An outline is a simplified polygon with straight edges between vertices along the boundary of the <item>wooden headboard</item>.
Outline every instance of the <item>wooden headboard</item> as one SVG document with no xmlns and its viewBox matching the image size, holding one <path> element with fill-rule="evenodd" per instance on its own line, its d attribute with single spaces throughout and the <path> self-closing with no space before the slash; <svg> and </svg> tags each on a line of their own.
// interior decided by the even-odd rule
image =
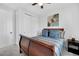
<svg viewBox="0 0 79 59">
<path fill-rule="evenodd" d="M 62 27 L 48 27 L 43 29 L 52 30 L 59 30 L 64 31 L 64 28 Z"/>
<path fill-rule="evenodd" d="M 27 37 L 23 35 L 20 35 L 19 48 L 20 46 L 20 53 L 24 52 L 26 55 L 33 56 L 53 56 L 55 53 L 54 49 L 54 45 L 50 45 L 46 43 L 38 41 L 39 40 L 35 40 L 32 38 Z"/>
</svg>

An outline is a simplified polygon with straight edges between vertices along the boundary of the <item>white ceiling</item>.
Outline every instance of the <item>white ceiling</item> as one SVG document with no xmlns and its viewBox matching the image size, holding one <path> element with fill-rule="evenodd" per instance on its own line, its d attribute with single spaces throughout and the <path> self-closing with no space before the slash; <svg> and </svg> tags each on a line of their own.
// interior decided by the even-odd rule
<svg viewBox="0 0 79 59">
<path fill-rule="evenodd" d="M 10 10 L 8 9 L 13 10 L 24 9 L 37 15 L 44 15 L 48 13 L 50 13 L 56 10 L 61 8 L 65 8 L 73 6 L 75 3 L 57 3 L 45 4 L 43 5 L 44 7 L 42 10 L 39 5 L 32 6 L 32 3 L 2 3 L 4 4 L 0 4 L 0 8 L 1 6 L 5 6 L 4 9 Z"/>
</svg>

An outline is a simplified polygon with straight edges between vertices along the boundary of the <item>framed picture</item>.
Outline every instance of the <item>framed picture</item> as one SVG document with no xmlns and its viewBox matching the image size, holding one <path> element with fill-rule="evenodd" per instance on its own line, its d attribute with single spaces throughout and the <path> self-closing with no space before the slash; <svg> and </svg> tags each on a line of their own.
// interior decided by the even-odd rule
<svg viewBox="0 0 79 59">
<path fill-rule="evenodd" d="M 58 13 L 51 16 L 48 17 L 48 27 L 55 26 L 59 26 L 59 14 Z"/>
</svg>

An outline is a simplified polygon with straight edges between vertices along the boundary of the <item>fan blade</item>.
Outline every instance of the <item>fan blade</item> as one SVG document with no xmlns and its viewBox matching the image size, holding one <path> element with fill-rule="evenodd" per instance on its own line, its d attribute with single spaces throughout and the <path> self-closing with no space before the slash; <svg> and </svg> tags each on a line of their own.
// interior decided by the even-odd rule
<svg viewBox="0 0 79 59">
<path fill-rule="evenodd" d="M 34 3 L 31 5 L 36 5 L 38 3 Z"/>
<path fill-rule="evenodd" d="M 52 3 L 48 3 L 46 4 L 50 4 Z"/>
<path fill-rule="evenodd" d="M 43 10 L 43 5 L 41 7 Z"/>
</svg>

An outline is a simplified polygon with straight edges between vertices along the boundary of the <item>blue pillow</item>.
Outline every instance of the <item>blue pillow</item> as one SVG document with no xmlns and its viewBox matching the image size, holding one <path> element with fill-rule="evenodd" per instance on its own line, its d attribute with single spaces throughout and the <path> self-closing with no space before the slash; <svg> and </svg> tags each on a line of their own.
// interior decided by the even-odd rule
<svg viewBox="0 0 79 59">
<path fill-rule="evenodd" d="M 42 36 L 47 37 L 48 37 L 48 30 L 47 29 L 43 29 L 42 32 Z"/>
<path fill-rule="evenodd" d="M 49 30 L 49 37 L 56 39 L 59 39 L 60 37 L 60 31 L 56 30 Z"/>
</svg>

